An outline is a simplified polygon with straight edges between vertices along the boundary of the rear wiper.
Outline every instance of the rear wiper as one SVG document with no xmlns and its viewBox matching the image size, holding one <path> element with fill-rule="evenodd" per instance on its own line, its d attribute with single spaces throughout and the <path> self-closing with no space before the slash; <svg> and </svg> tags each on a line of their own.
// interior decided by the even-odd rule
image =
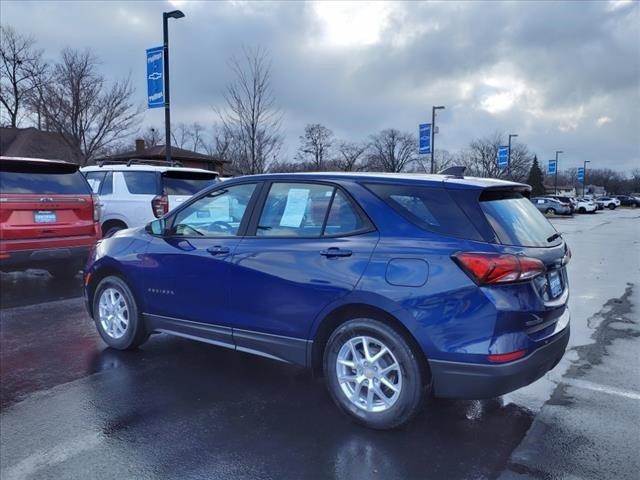
<svg viewBox="0 0 640 480">
<path fill-rule="evenodd" d="M 547 242 L 552 242 L 558 238 L 561 238 L 562 236 L 562 234 L 558 232 L 554 233 L 554 234 L 547 238 Z"/>
</svg>

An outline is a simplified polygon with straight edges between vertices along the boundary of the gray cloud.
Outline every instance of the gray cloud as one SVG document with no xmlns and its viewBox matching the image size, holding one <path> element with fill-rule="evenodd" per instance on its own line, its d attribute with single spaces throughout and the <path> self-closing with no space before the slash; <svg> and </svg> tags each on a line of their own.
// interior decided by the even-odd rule
<svg viewBox="0 0 640 480">
<path fill-rule="evenodd" d="M 240 53 L 241 47 L 260 45 L 272 52 L 274 92 L 284 113 L 288 155 L 292 156 L 305 123 L 320 122 L 333 129 L 338 136 L 356 140 L 390 126 L 412 131 L 430 116 L 431 104 L 444 104 L 448 108 L 439 115 L 440 133 L 436 145 L 453 151 L 463 147 L 473 138 L 497 131 L 516 132 L 543 161 L 559 148 L 566 151 L 561 168 L 573 167 L 588 159 L 594 167 L 629 169 L 640 165 L 640 3 L 586 2 L 493 2 L 360 4 L 339 16 L 340 4 L 320 5 L 289 2 L 280 3 L 210 2 L 178 4 L 188 17 L 171 23 L 172 113 L 176 121 L 212 123 L 212 106 L 221 106 L 224 87 L 231 77 L 226 63 L 230 55 Z M 52 59 L 63 46 L 90 48 L 102 59 L 105 74 L 115 77 L 131 74 L 136 82 L 141 104 L 145 99 L 144 49 L 161 43 L 161 11 L 176 8 L 167 2 L 2 2 L 2 22 L 34 36 Z M 145 113 L 145 124 L 162 125 L 162 112 L 158 110 Z"/>
</svg>

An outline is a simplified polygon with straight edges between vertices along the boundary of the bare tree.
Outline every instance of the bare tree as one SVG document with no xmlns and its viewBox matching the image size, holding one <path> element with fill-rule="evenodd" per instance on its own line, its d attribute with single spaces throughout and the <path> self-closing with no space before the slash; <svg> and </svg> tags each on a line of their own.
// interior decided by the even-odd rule
<svg viewBox="0 0 640 480">
<path fill-rule="evenodd" d="M 82 52 L 66 48 L 62 53 L 60 62 L 55 66 L 50 84 L 45 87 L 44 104 L 46 119 L 50 128 L 59 133 L 76 153 L 78 163 L 85 164 L 125 136 L 132 134 L 137 124 L 140 111 L 133 103 L 134 90 L 129 78 L 115 82 L 110 86 L 106 84 L 104 77 L 97 72 L 98 60 L 88 51 Z"/>
<path fill-rule="evenodd" d="M 232 161 L 236 169 L 243 174 L 263 173 L 267 168 L 269 161 L 277 156 L 282 144 L 280 133 L 281 113 L 277 108 L 271 85 L 270 62 L 267 52 L 260 48 L 244 49 L 242 59 L 232 57 L 229 63 L 236 79 L 228 85 L 225 94 L 225 108 L 216 110 L 224 128 L 234 144 Z"/>
<path fill-rule="evenodd" d="M 47 65 L 42 59 L 42 50 L 34 48 L 35 41 L 33 37 L 21 35 L 10 26 L 0 26 L 0 103 L 8 118 L 8 124 L 13 127 L 17 127 L 20 122 L 20 118 L 26 114 L 31 98 L 37 98 L 35 94 L 37 89 L 46 79 Z"/>
<path fill-rule="evenodd" d="M 417 141 L 415 137 L 411 134 L 394 129 L 386 129 L 371 137 L 369 160 L 369 169 L 379 169 L 386 172 L 401 172 L 416 160 Z"/>
<path fill-rule="evenodd" d="M 511 149 L 511 158 L 508 168 L 502 169 L 498 167 L 497 158 L 499 147 L 504 144 L 503 135 L 495 133 L 490 136 L 473 140 L 468 149 L 462 152 L 459 156 L 460 163 L 467 167 L 466 174 L 473 176 L 510 179 L 517 181 L 523 181 L 527 178 L 532 162 L 532 156 L 525 145 L 520 143 L 512 144 Z"/>
<path fill-rule="evenodd" d="M 313 163 L 315 170 L 322 170 L 324 163 L 328 159 L 333 142 L 333 132 L 328 128 L 320 124 L 308 124 L 305 128 L 304 135 L 300 136 L 300 145 L 296 157 L 304 162 L 308 161 Z"/>
<path fill-rule="evenodd" d="M 148 127 L 141 136 L 144 141 L 146 148 L 151 148 L 156 146 L 160 144 L 163 140 L 162 135 L 158 129 L 154 127 Z"/>
<path fill-rule="evenodd" d="M 235 146 L 234 139 L 231 130 L 220 124 L 214 124 L 212 128 L 211 139 L 211 143 L 203 142 L 203 148 L 208 155 L 217 157 L 221 160 L 231 162 L 233 157 L 233 150 Z"/>
<path fill-rule="evenodd" d="M 176 126 L 172 125 L 171 129 L 172 145 L 178 148 L 185 148 L 187 143 L 189 140 L 191 135 L 189 129 L 189 128 L 186 124 L 181 122 Z"/>
<path fill-rule="evenodd" d="M 357 169 L 359 162 L 363 159 L 368 148 L 368 145 L 364 143 L 359 143 L 344 141 L 337 146 L 337 154 L 334 162 L 337 168 L 342 171 L 353 171 Z"/>
</svg>

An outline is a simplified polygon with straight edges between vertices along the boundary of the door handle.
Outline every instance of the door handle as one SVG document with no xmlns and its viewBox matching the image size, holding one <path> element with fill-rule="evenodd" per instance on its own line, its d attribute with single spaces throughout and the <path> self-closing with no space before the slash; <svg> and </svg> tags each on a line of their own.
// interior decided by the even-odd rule
<svg viewBox="0 0 640 480">
<path fill-rule="evenodd" d="M 229 254 L 231 250 L 227 247 L 216 245 L 218 246 L 212 246 L 206 249 L 209 254 L 213 255 L 218 255 Z"/>
<path fill-rule="evenodd" d="M 352 255 L 352 251 L 350 250 L 341 249 L 336 247 L 330 247 L 329 249 L 320 251 L 320 254 L 328 258 L 341 257 L 348 257 Z"/>
</svg>

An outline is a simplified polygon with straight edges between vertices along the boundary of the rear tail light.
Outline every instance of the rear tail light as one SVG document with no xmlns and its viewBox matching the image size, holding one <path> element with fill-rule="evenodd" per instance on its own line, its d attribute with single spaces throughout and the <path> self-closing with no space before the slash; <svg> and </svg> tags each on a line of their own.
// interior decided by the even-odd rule
<svg viewBox="0 0 640 480">
<path fill-rule="evenodd" d="M 96 195 L 92 195 L 93 211 L 93 221 L 95 222 L 99 222 L 101 213 L 101 207 L 99 197 Z"/>
<path fill-rule="evenodd" d="M 543 263 L 538 259 L 507 254 L 471 252 L 462 252 L 454 255 L 453 258 L 460 267 L 478 284 L 490 284 L 507 283 L 528 280 L 544 272 L 545 268 Z"/>
<path fill-rule="evenodd" d="M 151 203 L 153 212 L 156 218 L 160 218 L 168 212 L 168 197 L 164 195 L 158 195 L 153 198 Z"/>
</svg>

